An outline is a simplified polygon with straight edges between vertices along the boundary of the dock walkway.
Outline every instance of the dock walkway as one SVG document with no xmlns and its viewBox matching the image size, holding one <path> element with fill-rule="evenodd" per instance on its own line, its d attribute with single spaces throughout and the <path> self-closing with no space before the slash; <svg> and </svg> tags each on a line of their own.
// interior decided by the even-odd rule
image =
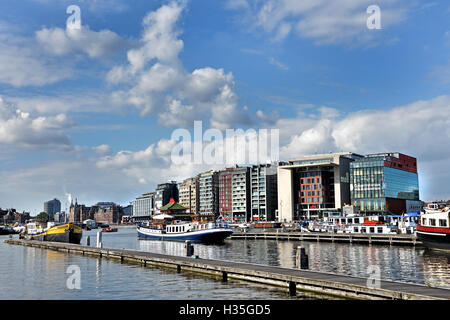
<svg viewBox="0 0 450 320">
<path fill-rule="evenodd" d="M 175 269 L 179 272 L 185 271 L 213 275 L 225 281 L 229 279 L 236 279 L 265 284 L 287 289 L 291 295 L 295 295 L 297 291 L 302 291 L 322 295 L 361 299 L 380 299 L 421 300 L 433 300 L 450 299 L 450 290 L 430 287 L 421 285 L 390 281 L 381 281 L 379 288 L 371 288 L 367 286 L 367 278 L 356 277 L 320 272 L 238 262 L 175 256 L 132 250 L 121 249 L 101 248 L 73 244 L 12 239 L 5 240 L 7 244 L 28 246 L 65 252 L 110 259 L 116 259 L 122 262 L 137 263 L 147 266 L 167 267 Z"/>
<path fill-rule="evenodd" d="M 283 232 L 280 230 L 275 231 L 247 232 L 234 232 L 229 239 L 266 240 L 288 240 L 330 242 L 350 243 L 369 244 L 395 245 L 412 246 L 422 246 L 422 243 L 413 235 L 399 235 L 395 234 L 391 235 L 387 234 L 360 234 L 342 233 L 296 232 Z"/>
</svg>

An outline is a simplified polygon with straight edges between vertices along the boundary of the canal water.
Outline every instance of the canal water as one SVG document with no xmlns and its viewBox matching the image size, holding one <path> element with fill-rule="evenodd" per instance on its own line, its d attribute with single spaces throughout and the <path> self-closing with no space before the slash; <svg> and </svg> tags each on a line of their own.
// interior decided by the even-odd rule
<svg viewBox="0 0 450 320">
<path fill-rule="evenodd" d="M 224 283 L 217 279 L 183 272 L 179 274 L 175 271 L 137 265 L 123 264 L 115 260 L 110 260 L 7 244 L 3 242 L 8 236 L 0 236 L 0 299 L 166 299 L 233 300 L 260 299 L 270 300 L 277 299 L 306 299 L 317 298 L 306 294 L 291 298 L 284 292 L 260 285 L 237 281 L 231 281 Z M 364 277 L 369 277 L 368 266 L 379 266 L 381 279 L 423 284 L 450 289 L 450 272 L 449 255 L 432 252 L 428 250 L 409 247 L 308 242 L 265 240 L 227 240 L 221 245 L 194 244 L 194 254 L 202 258 L 235 261 L 292 268 L 294 265 L 297 245 L 304 246 L 309 257 L 310 269 L 320 271 Z M 146 240 L 138 240 L 136 230 L 132 228 L 119 228 L 119 232 L 103 233 L 103 247 L 132 249 L 179 256 L 184 255 L 184 243 Z M 70 289 L 67 283 L 72 274 L 67 272 L 69 266 L 78 266 L 80 273 L 80 289 Z M 85 245 L 87 236 L 91 237 L 91 245 L 95 245 L 97 230 L 85 232 L 81 243 Z"/>
</svg>

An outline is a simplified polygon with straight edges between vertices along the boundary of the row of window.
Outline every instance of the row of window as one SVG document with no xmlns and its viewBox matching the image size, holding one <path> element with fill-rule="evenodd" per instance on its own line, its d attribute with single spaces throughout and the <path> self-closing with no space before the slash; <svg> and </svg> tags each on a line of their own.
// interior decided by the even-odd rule
<svg viewBox="0 0 450 320">
<path fill-rule="evenodd" d="M 436 219 L 430 217 L 427 222 L 427 218 L 422 218 L 422 225 L 427 225 L 427 223 L 429 220 L 429 224 L 428 225 L 432 226 L 436 226 Z M 439 227 L 447 227 L 447 220 L 443 219 L 438 219 Z"/>
</svg>

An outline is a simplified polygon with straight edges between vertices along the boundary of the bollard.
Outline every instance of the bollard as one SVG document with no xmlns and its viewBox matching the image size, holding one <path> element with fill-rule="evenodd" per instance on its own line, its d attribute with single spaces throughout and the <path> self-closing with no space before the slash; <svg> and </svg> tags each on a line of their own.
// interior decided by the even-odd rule
<svg viewBox="0 0 450 320">
<path fill-rule="evenodd" d="M 102 248 L 102 231 L 99 231 L 97 234 L 97 248 Z"/>
<path fill-rule="evenodd" d="M 87 236 L 86 243 L 87 246 L 90 246 L 90 236 Z"/>
<path fill-rule="evenodd" d="M 299 246 L 297 247 L 296 262 L 296 267 L 302 269 L 309 269 L 309 266 L 308 255 L 307 255 L 304 247 Z"/>
<path fill-rule="evenodd" d="M 185 252 L 186 256 L 190 257 L 191 256 L 194 254 L 194 248 L 190 241 L 188 240 L 186 240 L 185 243 Z"/>
</svg>

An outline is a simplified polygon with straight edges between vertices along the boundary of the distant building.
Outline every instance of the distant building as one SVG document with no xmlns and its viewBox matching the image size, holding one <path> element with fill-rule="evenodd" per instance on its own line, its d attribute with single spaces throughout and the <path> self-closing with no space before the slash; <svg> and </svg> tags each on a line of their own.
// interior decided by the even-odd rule
<svg viewBox="0 0 450 320">
<path fill-rule="evenodd" d="M 253 165 L 250 172 L 251 190 L 250 189 L 251 201 L 251 221 L 277 221 L 276 213 L 278 206 L 277 181 L 277 169 L 279 165 L 287 165 L 287 162 L 276 162 L 271 164 L 265 164 Z"/>
<path fill-rule="evenodd" d="M 75 204 L 71 203 L 68 222 L 73 223 L 80 223 L 86 219 L 90 219 L 92 214 L 91 209 L 90 207 L 86 207 L 85 205 L 79 205 L 76 199 Z"/>
<path fill-rule="evenodd" d="M 171 181 L 171 182 L 160 184 L 158 184 L 155 193 L 155 210 L 158 215 L 159 211 L 159 207 L 160 208 L 169 202 L 172 197 L 177 203 L 179 200 L 179 195 L 177 183 L 175 181 Z"/>
<path fill-rule="evenodd" d="M 348 152 L 308 156 L 294 160 L 290 160 L 288 165 L 278 167 L 278 207 L 280 220 L 288 222 L 305 218 L 322 217 L 325 212 L 337 212 L 341 211 L 343 206 L 350 203 L 350 163 L 364 156 Z"/>
<path fill-rule="evenodd" d="M 192 177 L 194 178 L 189 178 L 178 184 L 179 198 L 179 203 L 183 206 L 187 208 L 187 213 L 197 214 L 199 210 L 199 181 L 198 177 Z"/>
<path fill-rule="evenodd" d="M 55 214 L 61 212 L 61 202 L 57 199 L 55 197 L 55 199 L 45 202 L 44 203 L 44 212 L 46 212 L 48 214 L 50 221 L 53 221 L 54 217 Z"/>
<path fill-rule="evenodd" d="M 233 221 L 238 222 L 248 222 L 250 219 L 251 210 L 250 209 L 251 200 L 250 195 L 250 167 L 237 167 L 237 165 L 232 174 L 232 209 Z"/>
<path fill-rule="evenodd" d="M 94 205 L 91 209 L 91 213 L 90 218 L 94 220 L 98 223 L 109 224 L 118 224 L 121 222 L 123 213 L 121 206 L 111 202 L 101 202 Z M 92 214 L 93 211 L 93 216 Z"/>
<path fill-rule="evenodd" d="M 233 191 L 232 186 L 233 176 L 233 172 L 235 169 L 235 167 L 231 167 L 220 171 L 217 173 L 218 177 L 218 187 L 219 185 L 218 195 L 219 199 L 218 208 L 219 215 L 223 217 L 226 221 L 233 221 Z"/>
<path fill-rule="evenodd" d="M 200 199 L 199 208 L 199 214 L 204 215 L 213 215 L 218 216 L 219 212 L 219 191 L 218 176 L 218 172 L 213 170 L 208 171 L 204 172 L 199 175 L 199 195 Z"/>
<path fill-rule="evenodd" d="M 350 164 L 350 173 L 351 185 L 350 185 L 352 204 L 358 208 L 361 212 L 367 215 L 384 214 L 399 214 L 409 212 L 416 212 L 420 211 L 422 204 L 419 198 L 419 190 L 417 162 L 416 158 L 399 153 L 382 153 L 378 154 L 371 154 L 356 160 Z"/>
<path fill-rule="evenodd" d="M 148 220 L 154 215 L 156 211 L 155 206 L 155 192 L 150 192 L 142 194 L 133 201 L 132 212 L 132 217 L 133 221 L 143 221 Z"/>
</svg>

